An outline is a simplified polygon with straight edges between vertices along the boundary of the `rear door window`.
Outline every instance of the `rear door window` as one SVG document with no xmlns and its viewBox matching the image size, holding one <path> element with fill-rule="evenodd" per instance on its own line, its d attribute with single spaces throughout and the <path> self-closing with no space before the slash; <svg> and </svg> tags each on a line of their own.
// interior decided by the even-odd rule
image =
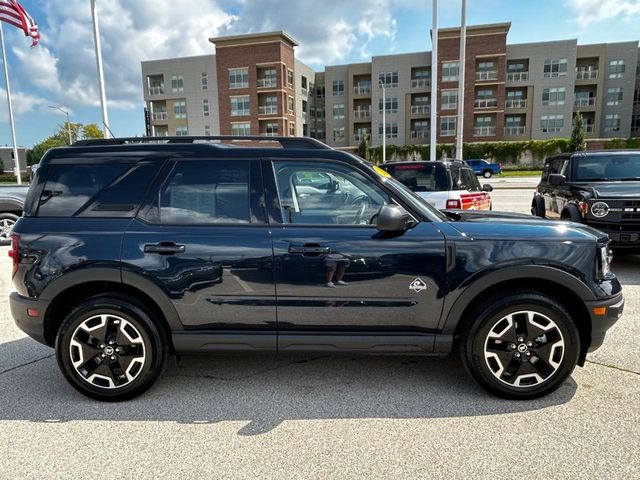
<svg viewBox="0 0 640 480">
<path fill-rule="evenodd" d="M 470 169 L 464 168 L 460 168 L 461 180 L 461 185 L 465 186 L 467 190 L 472 191 L 480 191 L 481 187 L 477 178 L 474 172 Z M 464 190 L 465 188 L 460 187 Z"/>
<path fill-rule="evenodd" d="M 385 169 L 396 179 L 415 192 L 424 192 L 449 191 L 449 182 L 445 166 L 437 163 L 416 163 L 414 164 L 401 164 L 395 165 L 391 164 L 385 165 Z"/>
</svg>

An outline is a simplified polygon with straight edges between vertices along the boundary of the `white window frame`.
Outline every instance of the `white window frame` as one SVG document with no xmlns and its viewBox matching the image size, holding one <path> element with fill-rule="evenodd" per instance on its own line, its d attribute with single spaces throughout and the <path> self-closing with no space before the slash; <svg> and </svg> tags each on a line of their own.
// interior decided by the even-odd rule
<svg viewBox="0 0 640 480">
<path fill-rule="evenodd" d="M 449 89 L 447 90 L 442 90 L 441 97 L 441 110 L 453 110 L 457 109 L 458 101 L 458 89 Z M 450 98 L 455 98 L 455 101 L 452 103 Z M 444 102 L 446 98 L 447 102 Z"/>
<path fill-rule="evenodd" d="M 229 68 L 229 89 L 249 88 L 249 76 L 248 67 L 240 67 L 236 68 Z M 236 77 L 239 75 L 242 79 L 246 74 L 246 80 L 237 81 Z"/>
<path fill-rule="evenodd" d="M 442 62 L 442 80 L 440 81 L 447 82 L 457 82 L 459 79 L 460 65 L 460 61 L 454 61 L 450 62 Z"/>
<path fill-rule="evenodd" d="M 623 89 L 620 87 L 611 87 L 607 89 L 607 99 L 606 104 L 610 106 L 618 105 L 622 102 L 623 98 Z"/>
<path fill-rule="evenodd" d="M 568 63 L 567 59 L 545 59 L 543 67 L 543 74 L 544 78 L 553 78 L 566 77 L 568 69 Z"/>
<path fill-rule="evenodd" d="M 621 59 L 611 60 L 609 63 L 609 73 L 608 77 L 611 79 L 619 78 L 623 78 L 625 73 L 626 67 L 625 61 Z"/>
<path fill-rule="evenodd" d="M 237 136 L 246 136 L 251 135 L 251 122 L 232 122 L 231 125 L 232 131 L 232 135 Z"/>
<path fill-rule="evenodd" d="M 344 103 L 337 103 L 333 105 L 332 109 L 333 119 L 338 120 L 344 119 L 346 111 Z"/>
<path fill-rule="evenodd" d="M 452 137 L 456 135 L 457 125 L 457 116 L 440 116 L 440 137 Z M 452 122 L 453 124 L 453 130 L 449 128 L 443 129 L 445 122 L 449 127 Z"/>
<path fill-rule="evenodd" d="M 187 117 L 187 107 L 186 100 L 181 100 L 177 101 L 174 101 L 173 105 L 174 117 L 174 118 L 179 119 L 186 119 Z"/>
<path fill-rule="evenodd" d="M 171 82 L 172 92 L 176 93 L 180 92 L 184 92 L 184 79 L 183 75 L 173 75 L 171 79 Z"/>
<path fill-rule="evenodd" d="M 344 96 L 344 80 L 333 80 L 332 85 L 332 95 L 335 96 Z M 341 88 L 336 88 L 336 87 L 340 87 Z"/>
<path fill-rule="evenodd" d="M 250 95 L 241 95 L 239 96 L 233 96 L 229 97 L 230 105 L 230 116 L 234 117 L 239 116 L 246 116 L 250 115 Z M 246 109 L 238 110 L 234 110 L 234 99 L 236 104 L 240 102 L 236 99 L 247 99 L 247 102 L 242 101 L 242 103 L 247 105 Z"/>
<path fill-rule="evenodd" d="M 399 84 L 399 75 L 397 71 L 393 72 L 389 71 L 390 72 L 378 72 L 378 86 L 381 82 L 386 88 L 397 88 Z"/>
</svg>

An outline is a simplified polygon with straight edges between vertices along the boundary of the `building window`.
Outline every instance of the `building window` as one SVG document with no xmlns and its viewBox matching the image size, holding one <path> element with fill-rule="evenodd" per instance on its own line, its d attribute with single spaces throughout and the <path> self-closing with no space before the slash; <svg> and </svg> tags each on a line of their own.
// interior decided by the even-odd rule
<svg viewBox="0 0 640 480">
<path fill-rule="evenodd" d="M 249 95 L 243 96 L 235 96 L 230 98 L 231 106 L 231 116 L 241 116 L 250 114 L 250 110 Z"/>
<path fill-rule="evenodd" d="M 634 92 L 633 105 L 640 105 L 640 89 L 636 89 Z"/>
<path fill-rule="evenodd" d="M 203 90 L 207 90 L 208 88 L 208 80 L 207 73 L 202 73 L 201 76 L 201 89 Z"/>
<path fill-rule="evenodd" d="M 635 133 L 640 133 L 640 115 L 632 115 L 631 126 L 631 131 Z"/>
<path fill-rule="evenodd" d="M 316 109 L 316 118 L 319 120 L 321 120 L 325 118 L 325 109 L 320 107 Z"/>
<path fill-rule="evenodd" d="M 605 116 L 604 128 L 605 132 L 619 132 L 620 130 L 621 120 L 619 114 L 609 114 Z"/>
<path fill-rule="evenodd" d="M 386 138 L 392 139 L 393 138 L 398 138 L 398 122 L 387 122 L 385 128 Z M 383 132 L 383 124 L 379 122 L 378 127 L 378 138 L 382 138 Z"/>
<path fill-rule="evenodd" d="M 292 88 L 294 83 L 294 74 L 293 70 L 289 69 L 287 69 L 287 85 Z"/>
<path fill-rule="evenodd" d="M 335 127 L 337 128 L 333 128 L 333 141 L 336 142 L 343 142 L 345 139 L 345 128 L 343 127 Z"/>
<path fill-rule="evenodd" d="M 385 100 L 385 112 L 388 114 L 394 114 L 398 113 L 398 97 L 387 97 Z M 382 98 L 380 98 L 378 104 L 379 102 L 378 108 L 381 115 L 383 108 Z"/>
<path fill-rule="evenodd" d="M 278 135 L 279 131 L 278 123 L 276 122 L 270 122 L 266 124 L 265 133 L 269 136 L 274 136 Z"/>
<path fill-rule="evenodd" d="M 302 111 L 303 113 L 307 113 L 307 101 L 303 100 L 302 103 Z"/>
<path fill-rule="evenodd" d="M 176 128 L 175 135 L 178 136 L 187 136 L 188 134 L 188 127 L 186 126 L 177 126 Z"/>
<path fill-rule="evenodd" d="M 458 81 L 459 77 L 459 62 L 446 62 L 442 64 L 442 81 L 447 82 Z"/>
<path fill-rule="evenodd" d="M 338 104 L 334 104 L 333 107 L 333 118 L 336 119 L 344 119 L 345 115 L 345 106 L 342 102 Z"/>
<path fill-rule="evenodd" d="M 559 60 L 552 59 L 548 59 L 544 61 L 544 77 L 546 78 L 567 77 L 567 59 L 557 59 Z"/>
<path fill-rule="evenodd" d="M 320 85 L 315 87 L 315 96 L 318 98 L 325 98 L 325 87 L 324 85 Z"/>
<path fill-rule="evenodd" d="M 611 60 L 609 63 L 609 78 L 613 79 L 614 78 L 621 78 L 624 76 L 625 68 L 625 60 Z"/>
<path fill-rule="evenodd" d="M 564 115 L 547 115 L 541 117 L 541 133 L 557 133 L 561 131 L 564 127 Z"/>
<path fill-rule="evenodd" d="M 543 89 L 542 100 L 543 105 L 565 105 L 566 87 L 559 87 L 557 88 L 547 88 Z"/>
<path fill-rule="evenodd" d="M 442 103 L 441 108 L 443 110 L 457 109 L 458 91 L 456 90 L 445 90 L 442 92 L 441 103 Z"/>
<path fill-rule="evenodd" d="M 305 93 L 306 93 L 308 89 L 308 82 L 307 77 L 303 76 L 301 76 L 301 88 L 304 94 Z"/>
<path fill-rule="evenodd" d="M 607 102 L 606 100 L 607 105 L 619 105 L 623 98 L 623 93 L 622 88 L 618 87 L 614 87 L 612 88 L 608 88 L 607 93 Z"/>
<path fill-rule="evenodd" d="M 290 123 L 289 126 L 289 136 L 296 136 L 296 127 L 294 123 Z"/>
<path fill-rule="evenodd" d="M 288 96 L 288 109 L 289 113 L 294 113 L 295 107 L 295 102 L 293 97 L 292 96 Z"/>
<path fill-rule="evenodd" d="M 440 135 L 444 137 L 445 136 L 455 136 L 456 132 L 456 117 L 452 116 L 447 117 L 441 117 L 440 122 Z"/>
<path fill-rule="evenodd" d="M 204 135 L 206 136 L 210 136 L 211 134 L 211 129 L 210 125 L 205 125 L 204 128 Z"/>
<path fill-rule="evenodd" d="M 378 76 L 379 82 L 383 84 L 387 88 L 394 88 L 398 87 L 399 79 L 398 72 L 380 72 Z"/>
<path fill-rule="evenodd" d="M 186 109 L 186 101 L 178 101 L 174 102 L 174 114 L 175 118 L 186 118 L 187 114 Z"/>
<path fill-rule="evenodd" d="M 239 68 L 229 69 L 229 89 L 248 88 L 249 83 L 248 72 L 248 66 L 243 68 Z"/>
<path fill-rule="evenodd" d="M 171 83 L 173 93 L 174 92 L 183 92 L 184 90 L 184 80 L 182 75 L 175 75 L 177 76 L 172 76 Z"/>
<path fill-rule="evenodd" d="M 231 126 L 232 131 L 232 135 L 237 136 L 246 136 L 250 135 L 251 127 L 250 123 L 232 123 Z"/>
<path fill-rule="evenodd" d="M 203 116 L 209 116 L 209 100 L 207 99 L 203 99 L 203 105 L 202 103 L 203 109 Z"/>
<path fill-rule="evenodd" d="M 334 80 L 333 83 L 333 96 L 343 96 L 344 94 L 344 81 L 342 80 Z"/>
</svg>

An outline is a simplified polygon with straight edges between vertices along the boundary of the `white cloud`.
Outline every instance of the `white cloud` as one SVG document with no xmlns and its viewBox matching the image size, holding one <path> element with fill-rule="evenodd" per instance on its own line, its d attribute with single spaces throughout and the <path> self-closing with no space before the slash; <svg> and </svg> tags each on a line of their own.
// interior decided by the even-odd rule
<svg viewBox="0 0 640 480">
<path fill-rule="evenodd" d="M 585 27 L 591 24 L 617 18 L 622 18 L 627 20 L 640 15 L 640 0 L 566 0 L 567 4 L 574 12 L 576 16 L 576 21 L 580 26 Z"/>
<path fill-rule="evenodd" d="M 19 91 L 14 91 L 12 88 L 12 103 L 14 118 L 15 118 L 35 110 L 40 110 L 47 108 L 48 102 L 45 98 L 40 97 Z M 4 123 L 8 123 L 9 116 L 8 113 L 8 108 L 6 108 L 6 91 L 4 88 L 0 88 L 0 100 L 2 103 L 2 108 L 0 108 L 0 122 Z"/>
</svg>

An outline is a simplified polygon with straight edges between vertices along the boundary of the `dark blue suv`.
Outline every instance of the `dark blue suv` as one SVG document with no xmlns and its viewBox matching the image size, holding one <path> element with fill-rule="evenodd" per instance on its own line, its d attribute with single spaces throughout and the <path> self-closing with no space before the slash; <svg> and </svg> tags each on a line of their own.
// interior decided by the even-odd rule
<svg viewBox="0 0 640 480">
<path fill-rule="evenodd" d="M 12 235 L 13 281 L 16 290 L 9 299 L 16 324 L 37 341 L 55 348 L 59 365 L 66 379 L 81 392 L 99 400 L 122 400 L 139 394 L 155 383 L 170 354 L 198 352 L 328 352 L 445 355 L 456 349 L 472 376 L 488 391 L 510 398 L 535 398 L 555 389 L 602 343 L 607 329 L 620 317 L 624 303 L 619 282 L 609 269 L 608 236 L 586 226 L 491 212 L 439 212 L 385 172 L 348 153 L 336 151 L 313 139 L 246 137 L 179 137 L 85 141 L 66 148 L 52 149 L 43 157 Z"/>
</svg>

